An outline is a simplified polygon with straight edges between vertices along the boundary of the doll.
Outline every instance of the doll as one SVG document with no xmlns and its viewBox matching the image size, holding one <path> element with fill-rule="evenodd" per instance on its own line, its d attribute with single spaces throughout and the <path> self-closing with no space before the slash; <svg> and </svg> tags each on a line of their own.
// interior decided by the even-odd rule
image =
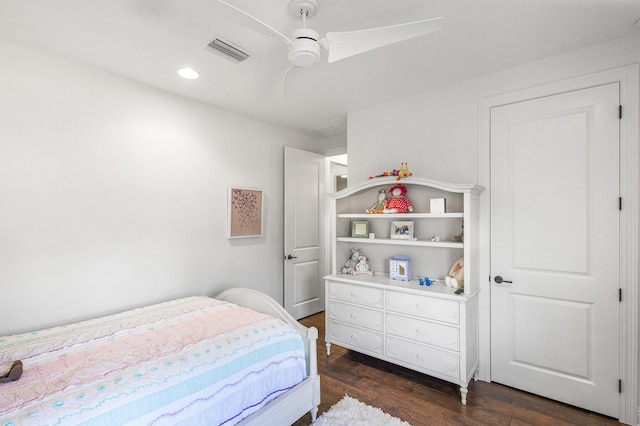
<svg viewBox="0 0 640 426">
<path fill-rule="evenodd" d="M 385 190 L 380 190 L 378 193 L 378 201 L 369 209 L 365 209 L 366 213 L 371 214 L 378 214 L 383 213 L 383 212 L 387 205 L 386 194 Z"/>
<path fill-rule="evenodd" d="M 413 207 L 411 202 L 406 196 L 407 190 L 405 186 L 400 184 L 397 184 L 388 191 L 393 197 L 387 200 L 386 207 L 382 212 L 392 214 L 395 213 L 402 213 L 413 212 Z"/>
</svg>

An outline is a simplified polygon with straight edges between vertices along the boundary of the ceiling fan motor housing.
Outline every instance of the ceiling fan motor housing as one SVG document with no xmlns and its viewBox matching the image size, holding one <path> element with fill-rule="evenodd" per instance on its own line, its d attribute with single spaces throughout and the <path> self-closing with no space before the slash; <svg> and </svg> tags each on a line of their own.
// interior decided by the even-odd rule
<svg viewBox="0 0 640 426">
<path fill-rule="evenodd" d="M 294 45 L 289 48 L 288 60 L 294 65 L 300 67 L 309 67 L 317 64 L 320 60 L 321 56 L 319 42 L 318 44 L 319 35 L 316 31 L 306 28 L 301 28 L 293 31 Z"/>
</svg>

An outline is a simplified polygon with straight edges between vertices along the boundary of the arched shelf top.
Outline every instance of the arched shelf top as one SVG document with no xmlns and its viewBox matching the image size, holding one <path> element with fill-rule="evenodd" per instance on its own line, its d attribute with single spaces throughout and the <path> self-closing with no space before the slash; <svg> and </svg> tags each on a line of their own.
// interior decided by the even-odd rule
<svg viewBox="0 0 640 426">
<path fill-rule="evenodd" d="M 430 187 L 454 193 L 465 193 L 480 194 L 485 188 L 476 184 L 464 184 L 452 183 L 431 179 L 419 177 L 410 177 L 399 180 L 393 176 L 370 179 L 357 183 L 342 190 L 328 195 L 331 199 L 340 199 L 363 191 L 382 186 L 394 185 L 398 183 L 405 185 L 410 184 Z"/>
</svg>

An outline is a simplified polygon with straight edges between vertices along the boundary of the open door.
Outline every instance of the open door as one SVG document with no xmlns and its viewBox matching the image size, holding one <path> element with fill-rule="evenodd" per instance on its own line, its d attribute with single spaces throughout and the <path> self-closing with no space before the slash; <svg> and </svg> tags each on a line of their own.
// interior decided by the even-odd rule
<svg viewBox="0 0 640 426">
<path fill-rule="evenodd" d="M 325 156 L 288 147 L 285 147 L 284 156 L 284 289 L 284 307 L 296 320 L 324 310 L 324 284 L 323 280 L 324 270 L 325 220 L 324 216 L 325 190 Z"/>
</svg>

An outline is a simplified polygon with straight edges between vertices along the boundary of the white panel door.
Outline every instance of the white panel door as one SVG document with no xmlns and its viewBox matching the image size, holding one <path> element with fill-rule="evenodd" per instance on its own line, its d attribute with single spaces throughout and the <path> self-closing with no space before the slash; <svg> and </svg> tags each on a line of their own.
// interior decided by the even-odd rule
<svg viewBox="0 0 640 426">
<path fill-rule="evenodd" d="M 325 158 L 318 154 L 287 147 L 285 147 L 284 196 L 285 203 L 284 226 L 284 260 L 284 308 L 297 319 L 302 318 L 324 310 L 324 240 Z"/>
<path fill-rule="evenodd" d="M 619 392 L 618 388 L 620 359 L 619 324 L 619 83 L 615 83 L 496 107 L 491 112 L 491 380 L 614 417 L 619 415 Z"/>
</svg>

